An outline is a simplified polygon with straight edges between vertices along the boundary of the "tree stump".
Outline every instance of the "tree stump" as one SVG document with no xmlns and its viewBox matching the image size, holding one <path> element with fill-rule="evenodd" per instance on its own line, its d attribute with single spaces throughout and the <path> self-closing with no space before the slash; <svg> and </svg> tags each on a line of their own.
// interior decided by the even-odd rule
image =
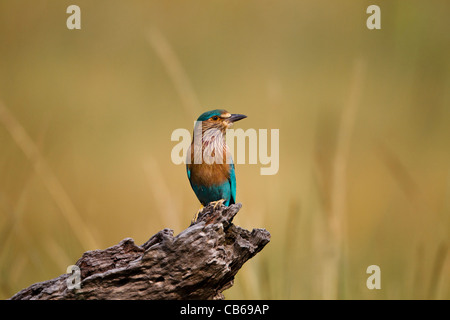
<svg viewBox="0 0 450 320">
<path fill-rule="evenodd" d="M 54 279 L 34 284 L 12 296 L 11 300 L 28 299 L 44 300 L 57 299 L 212 299 L 224 299 L 223 291 L 231 287 L 235 276 L 244 263 L 264 248 L 270 240 L 270 233 L 264 229 L 253 229 L 251 232 L 233 224 L 232 220 L 242 206 L 239 202 L 228 207 L 219 204 L 215 209 L 213 205 L 207 205 L 192 224 L 175 237 L 171 229 L 160 230 L 141 246 L 136 245 L 132 238 L 126 238 L 116 245 L 104 250 L 86 251 L 76 263 L 81 273 L 80 289 L 68 287 L 68 281 L 72 274 L 64 274 Z"/>
</svg>

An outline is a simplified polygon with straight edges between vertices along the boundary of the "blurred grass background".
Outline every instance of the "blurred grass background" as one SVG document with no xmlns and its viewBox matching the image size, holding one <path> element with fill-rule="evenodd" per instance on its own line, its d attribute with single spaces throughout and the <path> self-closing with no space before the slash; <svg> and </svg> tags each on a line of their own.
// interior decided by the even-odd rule
<svg viewBox="0 0 450 320">
<path fill-rule="evenodd" d="M 186 227 L 200 206 L 189 186 L 184 166 L 171 163 L 171 132 L 177 128 L 191 128 L 196 117 L 203 111 L 219 107 L 249 116 L 238 128 L 280 129 L 280 170 L 275 176 L 260 176 L 260 165 L 237 165 L 238 200 L 244 206 L 234 222 L 248 229 L 264 226 L 273 235 L 270 244 L 238 273 L 233 287 L 224 293 L 228 299 L 421 299 L 450 299 L 450 260 L 448 251 L 450 227 L 450 51 L 449 2 L 444 0 L 422 1 L 312 1 L 58 1 L 0 1 L 0 298 L 7 299 L 22 288 L 60 275 L 87 250 L 107 248 L 130 236 L 138 245 L 166 226 L 178 233 Z M 72 3 L 81 6 L 81 30 L 66 29 L 66 8 Z M 366 8 L 373 3 L 381 6 L 381 30 L 366 29 Z M 373 263 L 381 267 L 381 290 L 366 289 L 366 268 Z"/>
</svg>

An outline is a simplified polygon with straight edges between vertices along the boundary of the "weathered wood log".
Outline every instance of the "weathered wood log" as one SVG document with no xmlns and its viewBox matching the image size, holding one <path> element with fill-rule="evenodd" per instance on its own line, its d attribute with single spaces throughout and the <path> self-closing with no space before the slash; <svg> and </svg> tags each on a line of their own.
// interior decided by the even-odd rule
<svg viewBox="0 0 450 320">
<path fill-rule="evenodd" d="M 231 223 L 242 204 L 233 204 L 228 207 L 208 205 L 199 215 L 196 221 L 175 237 L 170 229 L 161 230 L 139 247 L 131 238 L 126 238 L 116 245 L 104 250 L 87 251 L 76 263 L 81 273 L 80 289 L 68 287 L 68 280 L 71 274 L 64 274 L 54 279 L 34 284 L 14 295 L 11 299 L 125 299 L 223 299 L 223 291 L 233 285 L 234 277 L 243 264 L 261 250 L 270 240 L 270 233 L 264 229 L 254 229 L 250 232 Z"/>
</svg>

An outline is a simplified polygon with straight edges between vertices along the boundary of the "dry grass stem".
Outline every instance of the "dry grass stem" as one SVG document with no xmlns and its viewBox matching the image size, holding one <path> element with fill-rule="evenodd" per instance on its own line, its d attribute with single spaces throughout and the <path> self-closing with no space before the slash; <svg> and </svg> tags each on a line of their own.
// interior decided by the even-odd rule
<svg viewBox="0 0 450 320">
<path fill-rule="evenodd" d="M 337 134 L 336 150 L 335 155 L 332 161 L 332 169 L 330 197 L 330 210 L 328 218 L 329 236 L 329 240 L 330 250 L 326 252 L 329 255 L 325 273 L 323 293 L 325 299 L 338 299 L 340 272 L 342 264 L 346 262 L 343 253 L 346 245 L 345 236 L 346 238 L 347 220 L 346 212 L 347 182 L 346 177 L 349 151 L 350 151 L 351 140 L 362 89 L 362 83 L 365 67 L 365 63 L 361 60 L 357 60 L 354 66 L 353 77 L 350 89 L 349 99 L 343 110 Z"/>
<path fill-rule="evenodd" d="M 187 115 L 190 118 L 195 119 L 198 114 L 198 110 L 200 110 L 200 103 L 188 77 L 179 59 L 170 44 L 164 36 L 159 30 L 152 28 L 148 34 L 148 40 L 165 67 L 181 99 Z"/>
<path fill-rule="evenodd" d="M 91 249 L 98 248 L 98 244 L 68 195 L 60 182 L 33 141 L 24 128 L 11 113 L 1 100 L 0 102 L 0 122 L 11 136 L 16 145 L 21 149 L 37 174 L 43 182 L 51 196 L 59 208 L 63 216 L 68 223 L 71 229 L 84 249 Z"/>
</svg>

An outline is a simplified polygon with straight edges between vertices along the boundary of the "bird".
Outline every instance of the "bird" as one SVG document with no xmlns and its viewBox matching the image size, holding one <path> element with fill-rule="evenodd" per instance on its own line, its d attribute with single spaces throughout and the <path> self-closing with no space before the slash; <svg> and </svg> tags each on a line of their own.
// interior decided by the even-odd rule
<svg viewBox="0 0 450 320">
<path fill-rule="evenodd" d="M 223 109 L 215 109 L 201 114 L 195 123 L 192 142 L 188 150 L 186 164 L 187 175 L 191 186 L 202 206 L 205 206 L 213 202 L 215 209 L 218 204 L 228 206 L 236 202 L 236 179 L 235 168 L 229 148 L 226 143 L 226 130 L 231 127 L 234 123 L 247 117 L 246 115 L 240 114 L 232 114 Z M 193 219 L 194 222 L 203 207 L 201 207 Z"/>
</svg>

